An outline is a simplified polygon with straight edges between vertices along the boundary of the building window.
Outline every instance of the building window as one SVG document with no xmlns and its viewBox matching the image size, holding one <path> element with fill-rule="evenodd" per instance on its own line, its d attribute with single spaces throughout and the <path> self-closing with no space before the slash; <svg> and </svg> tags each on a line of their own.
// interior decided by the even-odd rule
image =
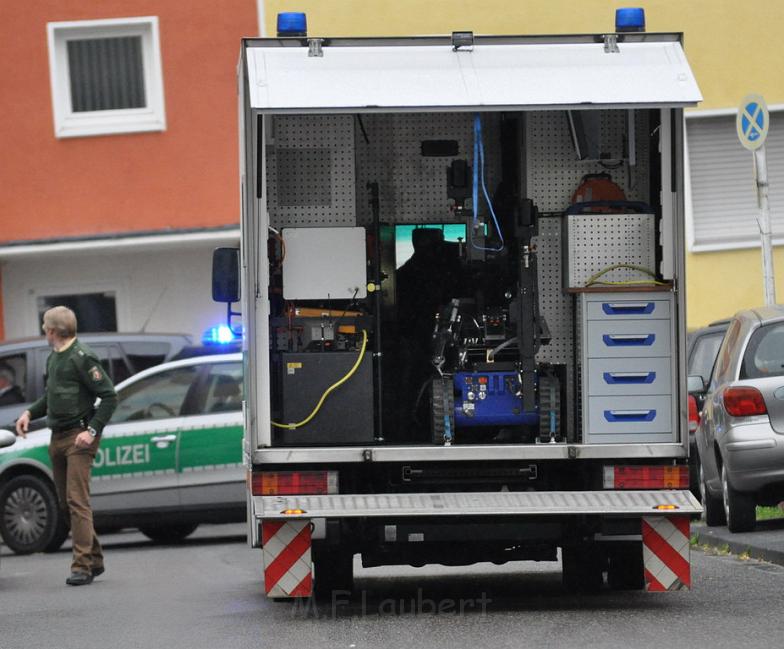
<svg viewBox="0 0 784 649">
<path fill-rule="evenodd" d="M 96 293 L 73 294 L 67 295 L 41 295 L 37 299 L 38 322 L 42 323 L 44 312 L 55 306 L 65 306 L 74 311 L 77 319 L 77 328 L 79 332 L 117 332 L 117 321 L 116 298 L 114 292 Z"/>
<path fill-rule="evenodd" d="M 737 135 L 735 114 L 702 116 L 698 113 L 687 115 L 686 127 L 691 194 L 691 223 L 689 247 L 692 252 L 732 249 L 760 247 L 760 236 L 756 218 L 759 212 L 753 173 L 752 153 L 741 146 Z M 773 238 L 774 244 L 784 244 L 784 179 L 784 111 L 771 111 L 769 133 L 766 141 L 769 189 Z"/>
<path fill-rule="evenodd" d="M 55 131 L 57 138 L 165 130 L 165 117 L 157 16 L 106 20 L 48 23 L 48 34 Z"/>
</svg>

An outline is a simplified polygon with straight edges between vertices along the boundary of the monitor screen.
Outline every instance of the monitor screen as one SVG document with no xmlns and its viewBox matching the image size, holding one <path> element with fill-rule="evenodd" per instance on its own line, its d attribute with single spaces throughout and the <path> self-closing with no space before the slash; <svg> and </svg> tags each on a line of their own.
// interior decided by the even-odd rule
<svg viewBox="0 0 784 649">
<path fill-rule="evenodd" d="M 400 268 L 413 254 L 414 250 L 412 240 L 412 233 L 415 229 L 424 228 L 429 228 L 442 230 L 444 235 L 444 240 L 450 242 L 466 241 L 466 223 L 434 223 L 430 224 L 415 225 L 401 224 L 395 225 L 395 258 L 396 268 Z"/>
</svg>

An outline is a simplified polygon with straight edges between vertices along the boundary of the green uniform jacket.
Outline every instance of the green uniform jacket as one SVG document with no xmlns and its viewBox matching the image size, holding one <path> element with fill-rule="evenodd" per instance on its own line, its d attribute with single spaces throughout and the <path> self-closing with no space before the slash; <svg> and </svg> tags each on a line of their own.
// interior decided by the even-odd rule
<svg viewBox="0 0 784 649">
<path fill-rule="evenodd" d="M 47 423 L 50 428 L 66 429 L 81 425 L 85 422 L 100 434 L 112 415 L 117 405 L 117 397 L 111 380 L 106 373 L 97 356 L 90 348 L 77 339 L 66 350 L 59 352 L 53 351 L 47 359 L 46 389 L 43 396 L 30 406 L 31 420 L 47 415 Z M 96 397 L 101 399 L 99 407 L 94 408 Z"/>
</svg>

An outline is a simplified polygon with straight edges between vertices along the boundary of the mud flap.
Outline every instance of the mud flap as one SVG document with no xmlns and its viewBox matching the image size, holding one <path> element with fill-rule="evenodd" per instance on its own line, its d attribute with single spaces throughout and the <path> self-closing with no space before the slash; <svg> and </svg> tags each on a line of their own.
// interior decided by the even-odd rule
<svg viewBox="0 0 784 649">
<path fill-rule="evenodd" d="M 312 593 L 311 531 L 312 527 L 310 521 L 305 518 L 291 521 L 265 520 L 261 524 L 265 591 L 269 598 L 284 598 L 309 597 Z"/>
<path fill-rule="evenodd" d="M 690 520 L 688 516 L 660 516 L 656 517 L 643 517 L 642 522 L 644 573 L 646 590 L 652 592 L 661 592 L 690 589 L 691 585 L 690 566 Z"/>
</svg>

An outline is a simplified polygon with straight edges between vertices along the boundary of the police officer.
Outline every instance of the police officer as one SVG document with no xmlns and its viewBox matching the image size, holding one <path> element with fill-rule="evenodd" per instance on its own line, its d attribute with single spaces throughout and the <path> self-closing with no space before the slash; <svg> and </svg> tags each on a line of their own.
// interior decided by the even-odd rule
<svg viewBox="0 0 784 649">
<path fill-rule="evenodd" d="M 117 399 L 113 385 L 95 353 L 76 338 L 77 322 L 73 311 L 63 305 L 46 310 L 43 317 L 43 330 L 53 351 L 47 359 L 47 381 L 44 395 L 23 412 L 16 423 L 17 434 L 25 438 L 30 420 L 47 415 L 47 423 L 52 431 L 49 450 L 55 484 L 61 509 L 70 518 L 73 552 L 71 574 L 65 582 L 74 586 L 90 584 L 94 578 L 104 572 L 104 560 L 101 546 L 94 531 L 89 489 L 90 473 L 100 440 L 101 432 L 115 410 Z M 100 398 L 100 404 L 95 408 L 96 398 Z"/>
</svg>

